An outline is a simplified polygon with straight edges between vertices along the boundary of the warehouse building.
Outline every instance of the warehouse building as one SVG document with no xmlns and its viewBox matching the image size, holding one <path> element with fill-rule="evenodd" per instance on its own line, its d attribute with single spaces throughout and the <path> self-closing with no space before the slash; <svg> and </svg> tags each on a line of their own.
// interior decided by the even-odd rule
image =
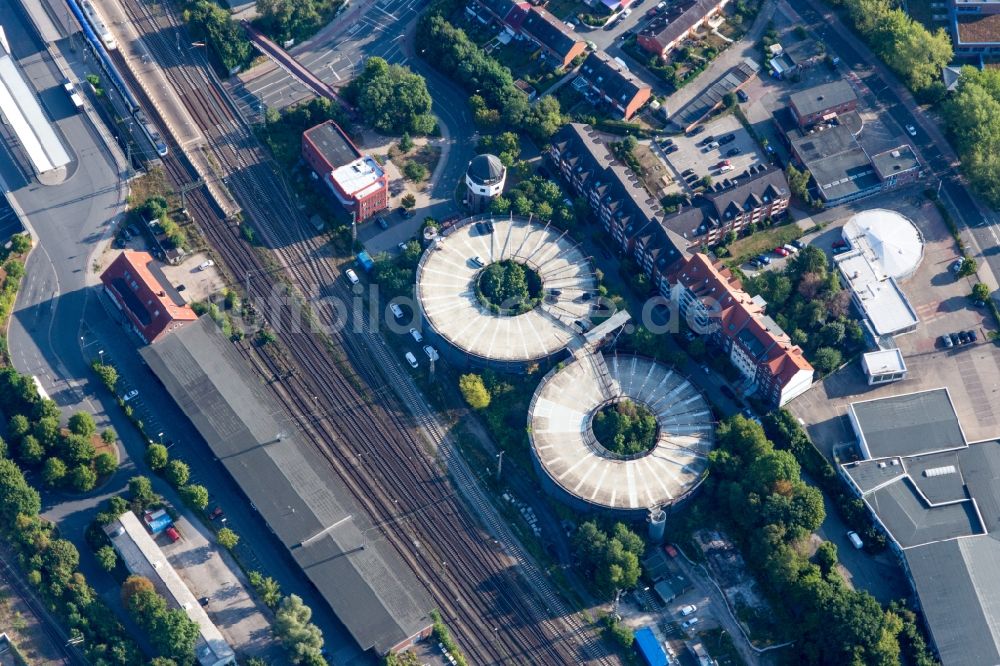
<svg viewBox="0 0 1000 666">
<path fill-rule="evenodd" d="M 1000 545 L 1000 441 L 967 442 L 946 388 L 851 404 L 849 414 L 863 460 L 843 464 L 839 470 L 851 489 L 862 499 L 880 528 L 886 533 L 916 595 L 934 647 L 943 666 L 977 666 L 1000 663 L 1000 635 L 994 630 L 998 621 L 996 602 L 1000 597 L 1000 578 L 997 574 Z"/>
<path fill-rule="evenodd" d="M 326 187 L 328 191 L 348 213 L 353 214 L 357 222 L 365 221 L 388 207 L 388 177 L 382 167 L 370 156 L 362 154 L 342 129 L 331 120 L 306 130 L 302 137 L 302 157 Z"/>
<path fill-rule="evenodd" d="M 365 535 L 374 526 L 316 448 L 302 441 L 277 404 L 209 316 L 140 351 L 152 372 L 163 384 L 276 536 L 362 649 L 381 656 L 404 649 L 431 633 L 431 602 L 426 591 L 387 541 Z"/>
<path fill-rule="evenodd" d="M 224 666 L 237 663 L 234 652 L 188 587 L 181 579 L 160 548 L 137 517 L 130 511 L 120 515 L 117 519 L 105 528 L 115 550 L 125 567 L 133 574 L 148 579 L 159 594 L 166 599 L 169 607 L 183 609 L 189 618 L 198 625 L 199 635 L 195 650 L 200 666 Z"/>
</svg>

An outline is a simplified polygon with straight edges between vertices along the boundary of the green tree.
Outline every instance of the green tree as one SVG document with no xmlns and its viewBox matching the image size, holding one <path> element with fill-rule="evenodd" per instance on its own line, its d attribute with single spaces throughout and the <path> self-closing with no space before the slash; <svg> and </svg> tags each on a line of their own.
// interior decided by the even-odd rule
<svg viewBox="0 0 1000 666">
<path fill-rule="evenodd" d="M 204 39 L 208 42 L 225 69 L 230 72 L 251 62 L 253 52 L 251 44 L 242 28 L 233 21 L 228 10 L 208 0 L 195 0 L 186 6 L 184 15 L 192 29 L 192 36 L 197 39 Z"/>
<path fill-rule="evenodd" d="M 643 553 L 643 540 L 620 522 L 614 526 L 610 535 L 602 530 L 591 520 L 580 525 L 573 539 L 574 549 L 578 554 L 588 579 L 592 581 L 598 593 L 606 597 L 612 596 L 616 591 L 636 586 L 641 571 L 639 560 Z"/>
<path fill-rule="evenodd" d="M 290 660 L 293 664 L 312 663 L 322 658 L 323 638 L 321 630 L 310 622 L 311 618 L 311 609 L 303 603 L 301 598 L 293 594 L 283 599 L 275 615 L 273 630 L 288 652 Z"/>
<path fill-rule="evenodd" d="M 32 243 L 31 237 L 28 233 L 14 234 L 10 239 L 11 247 L 11 252 L 16 255 L 20 255 L 25 253 L 31 249 Z"/>
<path fill-rule="evenodd" d="M 817 564 L 825 576 L 834 570 L 838 562 L 837 545 L 829 541 L 823 541 L 818 548 L 815 557 Z"/>
<path fill-rule="evenodd" d="M 970 257 L 964 257 L 958 272 L 959 277 L 965 277 L 973 275 L 978 271 L 978 265 L 976 260 Z"/>
<path fill-rule="evenodd" d="M 97 427 L 92 416 L 88 413 L 84 412 L 77 412 L 70 417 L 68 423 L 69 430 L 73 433 L 85 437 L 89 437 L 97 432 Z"/>
<path fill-rule="evenodd" d="M 229 528 L 224 526 L 223 528 L 219 530 L 216 536 L 219 544 L 228 550 L 232 550 L 239 543 L 239 535 Z"/>
<path fill-rule="evenodd" d="M 52 488 L 56 487 L 62 483 L 67 473 L 67 468 L 64 462 L 58 458 L 54 457 L 49 457 L 45 462 L 42 472 L 42 477 L 43 481 L 48 487 Z"/>
<path fill-rule="evenodd" d="M 27 418 L 22 414 L 15 414 L 8 422 L 8 434 L 13 440 L 18 440 L 27 434 L 31 429 L 31 425 Z"/>
<path fill-rule="evenodd" d="M 93 369 L 101 381 L 109 391 L 114 392 L 118 379 L 118 374 L 116 369 L 114 366 L 98 363 L 100 362 L 95 361 L 92 366 Z"/>
<path fill-rule="evenodd" d="M 110 445 L 116 441 L 117 437 L 116 433 L 113 428 L 108 427 L 103 430 L 101 434 L 101 438 L 104 443 Z"/>
<path fill-rule="evenodd" d="M 647 407 L 629 400 L 622 400 L 598 411 L 592 422 L 595 436 L 604 447 L 617 454 L 624 455 L 631 455 L 647 451 L 654 445 L 658 429 L 656 418 Z"/>
<path fill-rule="evenodd" d="M 839 367 L 842 361 L 842 357 L 840 351 L 836 349 L 828 347 L 823 347 L 818 349 L 815 355 L 814 366 L 822 373 L 828 373 Z"/>
<path fill-rule="evenodd" d="M 401 199 L 401 205 L 408 210 L 410 210 L 414 208 L 416 204 L 416 200 L 415 195 L 411 193 L 406 193 Z"/>
<path fill-rule="evenodd" d="M 93 459 L 96 453 L 95 448 L 89 436 L 85 436 L 74 434 L 69 434 L 64 437 L 59 445 L 60 457 L 69 465 L 89 464 Z"/>
<path fill-rule="evenodd" d="M 989 300 L 990 296 L 990 291 L 988 286 L 983 283 L 977 283 L 973 286 L 972 293 L 972 298 L 976 300 L 985 302 Z"/>
<path fill-rule="evenodd" d="M 96 551 L 96 556 L 99 564 L 105 571 L 109 572 L 113 571 L 117 564 L 117 555 L 114 549 L 109 545 L 104 545 Z"/>
<path fill-rule="evenodd" d="M 421 182 L 427 179 L 429 175 L 427 168 L 423 164 L 410 160 L 405 162 L 402 168 L 403 174 L 409 180 L 416 182 Z"/>
<path fill-rule="evenodd" d="M 44 447 L 34 435 L 27 435 L 22 438 L 18 447 L 18 458 L 20 462 L 28 466 L 34 466 L 40 463 L 45 457 L 46 451 Z"/>
<path fill-rule="evenodd" d="M 480 375 L 470 373 L 460 376 L 459 381 L 459 387 L 464 399 L 474 409 L 484 409 L 490 405 L 491 397 Z"/>
<path fill-rule="evenodd" d="M 350 97 L 356 100 L 357 105 L 367 121 L 378 131 L 393 134 L 403 132 L 426 134 L 434 130 L 435 123 L 431 112 L 431 97 L 427 90 L 424 78 L 406 67 L 389 63 L 382 58 L 373 56 L 366 60 L 363 72 L 352 81 L 345 92 Z"/>
<path fill-rule="evenodd" d="M 165 476 L 168 482 L 175 488 L 179 488 L 187 484 L 190 476 L 189 466 L 181 460 L 174 459 L 170 460 L 165 471 Z"/>
<path fill-rule="evenodd" d="M 413 149 L 414 143 L 409 133 L 404 131 L 403 133 L 398 146 L 400 151 L 404 153 L 407 153 Z"/>
<path fill-rule="evenodd" d="M 128 483 L 129 495 L 133 506 L 140 511 L 144 510 L 158 498 L 148 477 L 142 476 L 135 476 L 130 478 Z"/>
<path fill-rule="evenodd" d="M 280 586 L 277 581 L 270 577 L 267 577 L 257 571 L 251 571 L 248 575 L 249 582 L 266 605 L 273 610 L 277 608 L 281 600 L 281 593 Z"/>
<path fill-rule="evenodd" d="M 103 452 L 94 457 L 94 468 L 99 477 L 104 477 L 114 473 L 117 469 L 118 463 L 114 455 L 107 452 Z"/>
<path fill-rule="evenodd" d="M 79 464 L 70 470 L 68 479 L 71 487 L 78 492 L 88 492 L 95 487 L 97 479 L 97 474 L 88 464 Z"/>
<path fill-rule="evenodd" d="M 169 460 L 169 456 L 167 448 L 161 444 L 150 444 L 145 451 L 145 460 L 147 464 L 152 470 L 157 471 L 164 469 L 167 465 Z"/>
<path fill-rule="evenodd" d="M 203 510 L 208 506 L 209 496 L 207 489 L 203 486 L 195 484 L 190 484 L 180 488 L 179 491 L 181 496 L 184 501 L 196 509 Z"/>
</svg>

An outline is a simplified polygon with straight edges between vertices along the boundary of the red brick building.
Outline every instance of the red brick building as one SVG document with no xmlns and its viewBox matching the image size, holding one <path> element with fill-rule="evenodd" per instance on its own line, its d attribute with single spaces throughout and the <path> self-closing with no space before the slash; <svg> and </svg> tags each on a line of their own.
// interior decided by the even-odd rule
<svg viewBox="0 0 1000 666">
<path fill-rule="evenodd" d="M 637 35 L 637 43 L 646 51 L 664 57 L 713 16 L 727 5 L 730 0 L 682 0 L 669 6 L 646 25 Z"/>
<path fill-rule="evenodd" d="M 361 222 L 388 208 L 388 178 L 383 169 L 372 157 L 362 154 L 340 127 L 331 120 L 311 128 L 302 134 L 302 156 L 329 191 L 349 213 L 356 213 L 356 222 Z"/>
<path fill-rule="evenodd" d="M 595 51 L 586 58 L 580 68 L 580 75 L 587 83 L 590 91 L 603 103 L 614 109 L 618 116 L 625 120 L 630 120 L 640 108 L 648 102 L 652 93 L 651 87 L 645 84 L 620 63 L 602 51 Z"/>
<path fill-rule="evenodd" d="M 163 275 L 149 253 L 124 250 L 100 276 L 105 290 L 133 328 L 146 343 L 153 343 L 188 323 L 196 320 L 197 316 Z"/>
<path fill-rule="evenodd" d="M 789 106 L 799 127 L 806 128 L 822 121 L 827 121 L 852 111 L 856 111 L 858 100 L 853 88 L 845 79 L 838 80 L 794 93 L 789 97 Z"/>
</svg>

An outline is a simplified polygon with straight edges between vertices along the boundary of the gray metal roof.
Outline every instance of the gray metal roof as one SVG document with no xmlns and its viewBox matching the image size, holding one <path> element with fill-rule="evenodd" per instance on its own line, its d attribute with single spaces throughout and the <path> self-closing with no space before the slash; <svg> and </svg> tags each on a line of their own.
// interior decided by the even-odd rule
<svg viewBox="0 0 1000 666">
<path fill-rule="evenodd" d="M 909 456 L 965 446 L 965 439 L 946 389 L 937 389 L 928 391 L 854 403 L 850 405 L 853 420 L 862 431 L 857 435 L 862 436 L 871 458 L 898 456 Z"/>
<path fill-rule="evenodd" d="M 996 637 L 1000 635 L 1000 543 L 992 536 L 978 536 L 929 544 L 904 551 L 907 562 L 931 636 L 944 666 L 979 666 L 1000 664 L 1000 648 Z"/>
<path fill-rule="evenodd" d="M 920 495 L 911 479 L 905 477 L 867 495 L 865 499 L 879 517 L 883 524 L 903 549 L 942 540 L 982 533 L 982 529 L 972 503 L 968 501 L 959 502 L 932 507 Z"/>
<path fill-rule="evenodd" d="M 205 317 L 141 351 L 143 357 L 268 524 L 362 648 L 373 649 L 380 655 L 428 626 L 432 604 L 426 592 L 386 542 L 364 535 L 370 524 L 316 448 L 300 440 L 297 429 L 209 317 Z"/>
<path fill-rule="evenodd" d="M 790 96 L 789 101 L 798 112 L 800 116 L 807 116 L 857 99 L 854 90 L 846 80 L 841 79 L 794 93 Z"/>
<path fill-rule="evenodd" d="M 476 182 L 482 184 L 492 184 L 504 178 L 505 174 L 505 168 L 499 158 L 491 154 L 485 153 L 476 156 L 471 160 L 467 169 L 467 175 Z"/>
</svg>

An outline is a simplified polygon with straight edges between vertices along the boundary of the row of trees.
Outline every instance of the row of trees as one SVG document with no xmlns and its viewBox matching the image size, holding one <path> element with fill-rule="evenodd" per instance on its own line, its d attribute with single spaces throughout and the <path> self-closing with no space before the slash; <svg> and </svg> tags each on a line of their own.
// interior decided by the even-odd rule
<svg viewBox="0 0 1000 666">
<path fill-rule="evenodd" d="M 828 259 L 823 251 L 813 246 L 807 246 L 788 261 L 783 271 L 764 271 L 745 281 L 744 286 L 751 295 L 762 295 L 769 304 L 779 326 L 788 333 L 794 343 L 801 346 L 812 363 L 821 373 L 828 373 L 841 365 L 845 353 L 849 356 L 860 350 L 863 343 L 863 332 L 857 321 L 849 317 L 851 303 L 850 294 L 842 288 L 837 271 L 830 270 Z"/>
<path fill-rule="evenodd" d="M 957 90 L 942 107 L 947 128 L 961 157 L 962 167 L 976 191 L 994 207 L 1000 207 L 1000 71 L 988 68 L 981 71 L 972 67 L 964 67 L 962 72 Z"/>
<path fill-rule="evenodd" d="M 941 87 L 940 78 L 942 68 L 950 63 L 953 53 L 950 37 L 943 27 L 932 32 L 919 22 L 913 19 L 892 0 L 834 0 L 834 3 L 845 6 L 854 25 L 871 47 L 906 83 L 915 93 L 924 93 L 935 87 Z"/>
<path fill-rule="evenodd" d="M 824 544 L 812 560 L 807 556 L 807 537 L 825 520 L 822 493 L 802 481 L 797 460 L 789 451 L 776 449 L 759 424 L 737 415 L 719 425 L 716 449 L 710 454 L 711 472 L 706 487 L 715 515 L 724 516 L 728 530 L 742 545 L 744 554 L 786 627 L 794 623 L 796 640 L 789 656 L 794 663 L 821 664 L 897 664 L 901 655 L 898 637 L 903 625 L 897 613 L 885 612 L 869 593 L 851 589 L 836 570 L 836 547 Z"/>
<path fill-rule="evenodd" d="M 256 0 L 257 17 L 254 23 L 261 31 L 280 43 L 290 40 L 301 41 L 307 39 L 332 20 L 340 8 L 345 5 L 345 0 Z"/>
<path fill-rule="evenodd" d="M 40 495 L 27 482 L 17 464 L 5 456 L 0 456 L 0 533 L 17 555 L 18 564 L 47 607 L 64 622 L 70 633 L 83 638 L 81 649 L 92 664 L 132 666 L 145 663 L 136 646 L 128 637 L 110 609 L 105 605 L 78 571 L 79 555 L 72 542 L 58 538 L 52 524 L 40 518 Z M 20 415 L 30 418 L 46 410 L 30 377 L 18 373 L 10 368 L 1 368 L 0 373 L 0 410 L 11 418 Z"/>
<path fill-rule="evenodd" d="M 194 656 L 196 643 L 199 637 L 199 627 L 182 608 L 169 609 L 166 599 L 157 593 L 152 582 L 147 578 L 133 575 L 128 578 L 123 585 L 121 594 L 123 603 L 129 612 L 130 616 L 143 631 L 158 656 L 171 660 L 176 664 L 190 664 Z"/>
<path fill-rule="evenodd" d="M 406 67 L 389 63 L 380 57 L 372 57 L 366 60 L 363 72 L 350 83 L 343 91 L 346 98 L 354 103 L 374 129 L 385 134 L 411 133 L 420 135 L 433 133 L 437 121 L 431 113 L 431 98 L 424 78 Z"/>
<path fill-rule="evenodd" d="M 435 67 L 458 81 L 471 95 L 470 100 L 477 122 L 486 127 L 506 127 L 524 130 L 540 143 L 544 143 L 565 121 L 557 100 L 551 96 L 542 97 L 534 105 L 530 104 L 526 94 L 514 86 L 514 79 L 509 69 L 485 52 L 460 29 L 448 22 L 445 16 L 456 4 L 448 0 L 441 0 L 421 17 L 417 33 L 417 45 L 424 58 Z"/>
</svg>

